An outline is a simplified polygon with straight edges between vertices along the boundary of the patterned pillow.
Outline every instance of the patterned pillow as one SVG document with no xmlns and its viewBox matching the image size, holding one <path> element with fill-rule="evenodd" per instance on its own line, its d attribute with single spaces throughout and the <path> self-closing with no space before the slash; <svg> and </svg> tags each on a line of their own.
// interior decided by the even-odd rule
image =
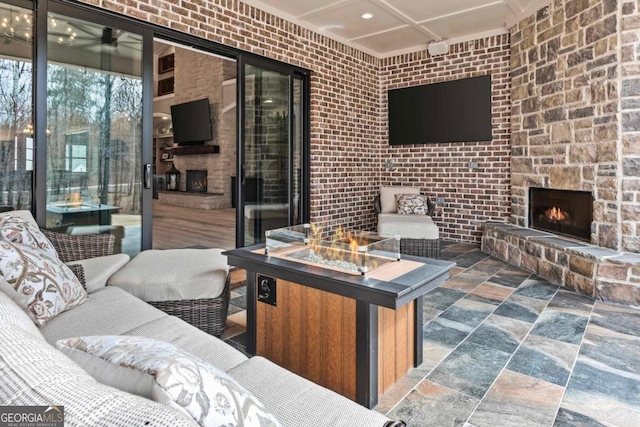
<svg viewBox="0 0 640 427">
<path fill-rule="evenodd" d="M 58 255 L 54 247 L 47 237 L 42 233 L 38 227 L 31 222 L 19 216 L 11 214 L 5 214 L 0 217 L 0 235 L 2 240 L 20 246 L 28 246 L 39 249 L 47 254 L 51 257 L 57 259 Z"/>
<path fill-rule="evenodd" d="M 18 294 L 25 302 L 27 311 L 38 325 L 43 325 L 47 321 L 62 312 L 83 303 L 87 298 L 87 294 L 78 279 L 66 265 L 56 257 L 52 257 L 46 252 L 36 247 L 14 244 L 6 240 L 3 235 L 0 244 L 0 272 L 14 292 Z"/>
<path fill-rule="evenodd" d="M 423 195 L 417 194 L 396 194 L 397 208 L 397 214 L 407 214 L 428 215 L 430 211 L 428 197 Z"/>
<path fill-rule="evenodd" d="M 169 343 L 143 337 L 129 336 L 89 336 L 59 340 L 56 346 L 63 352 L 80 365 L 98 381 L 125 391 L 143 396 L 177 409 L 191 416 L 200 426 L 213 426 L 280 427 L 279 423 L 250 392 L 225 373 L 203 360 Z"/>
</svg>

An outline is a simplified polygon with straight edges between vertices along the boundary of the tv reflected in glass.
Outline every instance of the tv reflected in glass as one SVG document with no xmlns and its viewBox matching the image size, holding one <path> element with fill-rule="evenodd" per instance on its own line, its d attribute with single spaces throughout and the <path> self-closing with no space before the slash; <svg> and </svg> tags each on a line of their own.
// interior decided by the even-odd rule
<svg viewBox="0 0 640 427">
<path fill-rule="evenodd" d="M 213 132 L 210 111 L 210 107 L 209 100 L 206 98 L 198 100 L 171 106 L 171 111 L 174 142 L 180 146 L 191 145 L 202 145 L 205 141 L 213 140 Z"/>
</svg>

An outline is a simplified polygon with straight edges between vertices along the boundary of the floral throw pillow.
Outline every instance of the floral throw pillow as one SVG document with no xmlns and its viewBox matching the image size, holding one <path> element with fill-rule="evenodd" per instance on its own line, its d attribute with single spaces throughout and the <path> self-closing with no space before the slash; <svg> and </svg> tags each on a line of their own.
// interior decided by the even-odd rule
<svg viewBox="0 0 640 427">
<path fill-rule="evenodd" d="M 51 257 L 57 259 L 59 255 L 49 240 L 40 230 L 36 225 L 19 216 L 8 213 L 0 216 L 0 233 L 2 240 L 20 246 L 29 246 L 40 250 L 46 253 Z"/>
<path fill-rule="evenodd" d="M 14 292 L 23 300 L 26 305 L 25 311 L 31 315 L 37 325 L 42 325 L 52 318 L 64 311 L 83 303 L 87 298 L 87 294 L 78 279 L 66 265 L 56 257 L 51 257 L 47 252 L 33 246 L 14 244 L 8 241 L 2 236 L 0 240 L 0 272 Z"/>
<path fill-rule="evenodd" d="M 89 336 L 59 340 L 57 344 L 58 348 L 86 370 L 98 381 L 122 390 L 147 397 L 186 413 L 202 426 L 221 427 L 243 426 L 248 427 L 280 427 L 279 423 L 250 392 L 225 373 L 203 360 L 169 343 L 143 337 L 131 336 Z"/>
<path fill-rule="evenodd" d="M 397 208 L 397 214 L 404 214 L 429 215 L 430 209 L 428 197 L 423 195 L 417 194 L 396 194 Z"/>
</svg>

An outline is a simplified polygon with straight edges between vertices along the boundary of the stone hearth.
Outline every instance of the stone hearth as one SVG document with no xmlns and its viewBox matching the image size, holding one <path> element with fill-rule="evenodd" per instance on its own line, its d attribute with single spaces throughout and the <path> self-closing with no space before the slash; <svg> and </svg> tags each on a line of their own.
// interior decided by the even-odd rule
<svg viewBox="0 0 640 427">
<path fill-rule="evenodd" d="M 549 233 L 504 223 L 488 222 L 483 225 L 482 251 L 540 276 L 552 282 L 569 289 L 581 292 L 595 299 L 605 301 L 640 307 L 640 254 L 619 252 L 609 249 L 575 241 Z"/>
</svg>

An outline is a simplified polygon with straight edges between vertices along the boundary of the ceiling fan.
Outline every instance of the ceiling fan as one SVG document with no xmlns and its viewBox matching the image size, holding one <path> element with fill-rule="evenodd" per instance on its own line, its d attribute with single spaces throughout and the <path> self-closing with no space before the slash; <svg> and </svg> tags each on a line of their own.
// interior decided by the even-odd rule
<svg viewBox="0 0 640 427">
<path fill-rule="evenodd" d="M 139 52 L 143 49 L 141 39 L 137 40 L 129 33 L 109 27 L 100 28 L 87 25 L 83 23 L 68 21 L 67 33 L 54 34 L 54 36 L 65 38 L 68 40 L 72 37 L 70 44 L 83 48 L 91 49 L 98 48 L 101 50 L 108 48 L 120 53 L 119 49 L 124 48 Z M 70 28 L 74 28 L 86 35 L 80 35 L 73 31 L 69 31 Z"/>
</svg>

